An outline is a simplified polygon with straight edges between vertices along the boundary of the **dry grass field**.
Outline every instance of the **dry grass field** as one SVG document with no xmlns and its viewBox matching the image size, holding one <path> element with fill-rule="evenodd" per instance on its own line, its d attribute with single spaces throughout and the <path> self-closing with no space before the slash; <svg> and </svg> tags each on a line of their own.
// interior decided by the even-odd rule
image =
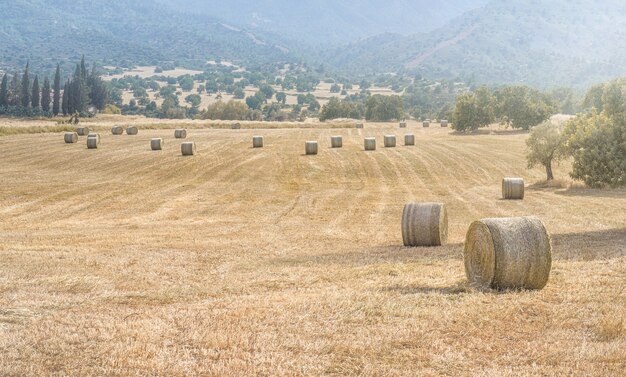
<svg viewBox="0 0 626 377">
<path fill-rule="evenodd" d="M 62 133 L 7 135 L 0 139 L 0 376 L 47 375 L 300 376 L 323 375 L 404 376 L 427 375 L 472 376 L 539 376 L 562 375 L 613 376 L 626 375 L 626 190 L 592 190 L 565 182 L 555 185 L 535 184 L 545 178 L 542 169 L 526 170 L 524 157 L 526 133 L 506 132 L 461 137 L 435 125 L 427 130 L 410 121 L 407 129 L 398 129 L 396 124 L 366 124 L 364 129 L 328 129 L 322 124 L 306 129 L 190 129 L 187 140 L 198 143 L 197 156 L 180 157 L 180 140 L 174 140 L 172 129 L 142 129 L 137 136 L 113 136 L 100 124 L 103 139 L 98 150 L 88 150 L 82 137 L 77 145 L 64 144 Z M 547 287 L 541 291 L 479 292 L 466 286 L 461 245 L 470 222 L 481 217 L 538 215 L 553 237 L 553 268 Z M 404 248 L 400 228 L 403 205 L 410 201 L 443 201 L 448 205 L 450 241 L 445 247 Z M 500 183 L 504 176 L 523 176 L 527 181 L 524 201 L 500 201 Z M 304 140 L 319 140 L 319 156 L 304 156 Z M 378 151 L 363 152 L 364 136 L 377 136 Z M 383 149 L 382 135 L 396 133 L 399 147 Z M 165 149 L 153 152 L 149 149 L 150 137 L 164 137 Z M 330 135 L 344 135 L 343 149 L 330 149 Z M 403 147 L 403 134 L 416 133 L 416 147 Z M 264 135 L 264 149 L 251 149 L 252 135 Z M 556 178 L 566 178 L 569 164 L 555 168 Z"/>
</svg>

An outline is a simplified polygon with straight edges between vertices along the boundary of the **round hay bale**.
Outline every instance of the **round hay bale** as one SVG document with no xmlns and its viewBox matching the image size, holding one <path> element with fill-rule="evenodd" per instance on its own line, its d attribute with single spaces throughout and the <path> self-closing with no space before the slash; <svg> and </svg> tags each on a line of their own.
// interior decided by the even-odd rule
<svg viewBox="0 0 626 377">
<path fill-rule="evenodd" d="M 88 138 L 95 138 L 98 145 L 100 145 L 101 141 L 100 135 L 96 133 L 90 133 L 88 136 Z"/>
<path fill-rule="evenodd" d="M 522 200 L 524 197 L 524 182 L 523 178 L 504 178 L 502 182 L 502 195 L 504 199 L 511 200 Z"/>
<path fill-rule="evenodd" d="M 263 136 L 253 136 L 253 148 L 262 148 L 264 145 L 264 140 Z"/>
<path fill-rule="evenodd" d="M 404 206 L 402 221 L 402 231 L 403 241 L 405 246 L 441 246 L 447 242 L 448 234 L 448 222 L 447 211 L 443 203 L 409 203 Z"/>
<path fill-rule="evenodd" d="M 406 146 L 414 146 L 415 144 L 415 135 L 413 134 L 406 134 L 404 137 L 404 141 Z"/>
<path fill-rule="evenodd" d="M 362 123 L 358 123 L 357 125 L 356 123 L 356 128 L 358 129 L 362 129 L 364 128 L 364 124 Z"/>
<path fill-rule="evenodd" d="M 133 126 L 129 127 L 126 130 L 127 135 L 137 135 L 138 133 L 138 128 Z"/>
<path fill-rule="evenodd" d="M 231 124 L 231 129 L 235 130 L 239 130 L 241 128 L 241 124 L 239 123 L 235 123 Z"/>
<path fill-rule="evenodd" d="M 164 140 L 161 138 L 152 138 L 150 142 L 151 148 L 151 150 L 162 150 L 164 144 Z"/>
<path fill-rule="evenodd" d="M 440 123 L 441 127 L 448 127 L 448 121 L 446 120 L 441 120 Z"/>
<path fill-rule="evenodd" d="M 376 150 L 376 139 L 372 137 L 368 138 L 365 138 L 364 141 L 364 147 L 365 151 L 372 151 Z"/>
<path fill-rule="evenodd" d="M 317 155 L 318 151 L 318 142 L 316 141 L 306 141 L 305 144 L 305 154 L 308 155 Z"/>
<path fill-rule="evenodd" d="M 181 144 L 181 154 L 184 156 L 188 156 L 195 155 L 196 153 L 196 146 L 195 142 L 185 142 Z"/>
<path fill-rule="evenodd" d="M 84 136 L 88 135 L 90 131 L 88 127 L 79 127 L 75 129 L 78 136 Z"/>
<path fill-rule="evenodd" d="M 66 143 L 70 144 L 74 143 L 77 143 L 78 139 L 78 133 L 76 132 L 65 132 L 64 137 L 65 144 Z"/>
<path fill-rule="evenodd" d="M 98 138 L 94 137 L 87 137 L 87 148 L 90 149 L 97 149 L 99 143 Z"/>
<path fill-rule="evenodd" d="M 342 136 L 332 136 L 331 139 L 331 147 L 334 148 L 342 148 Z"/>
<path fill-rule="evenodd" d="M 114 126 L 111 131 L 113 135 L 122 135 L 124 131 L 124 128 L 120 126 Z"/>
<path fill-rule="evenodd" d="M 187 133 L 186 129 L 176 129 L 175 132 L 175 138 L 180 139 L 184 139 L 187 137 Z"/>
<path fill-rule="evenodd" d="M 396 147 L 396 136 L 394 135 L 385 135 L 384 138 L 384 144 L 385 148 L 391 148 Z"/>
<path fill-rule="evenodd" d="M 471 285 L 476 287 L 500 289 L 542 289 L 547 283 L 551 268 L 551 246 L 550 237 L 543 223 L 536 217 L 518 217 L 514 218 L 490 218 L 476 221 L 471 224 L 467 233 L 464 248 L 464 260 L 466 275 Z"/>
<path fill-rule="evenodd" d="M 428 120 L 423 122 L 423 126 L 424 128 L 428 128 L 430 125 L 430 121 Z"/>
<path fill-rule="evenodd" d="M 407 127 L 407 123 L 405 122 L 400 122 L 400 128 L 405 128 Z"/>
</svg>

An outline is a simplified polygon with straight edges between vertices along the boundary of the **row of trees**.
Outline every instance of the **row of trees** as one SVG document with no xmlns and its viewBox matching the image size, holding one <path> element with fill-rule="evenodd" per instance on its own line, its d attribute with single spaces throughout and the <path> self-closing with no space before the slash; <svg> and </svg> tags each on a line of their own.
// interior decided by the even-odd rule
<svg viewBox="0 0 626 377">
<path fill-rule="evenodd" d="M 86 70 L 84 56 L 77 66 L 73 76 L 67 79 L 62 89 L 61 86 L 61 73 L 59 64 L 57 66 L 52 86 L 48 77 L 44 76 L 42 85 L 37 74 L 31 81 L 30 64 L 26 65 L 23 74 L 15 73 L 9 79 L 9 74 L 5 73 L 0 84 L 0 114 L 6 114 L 16 116 L 32 116 L 36 115 L 55 116 L 61 113 L 64 115 L 76 113 L 85 113 L 91 107 L 101 110 L 107 105 L 109 98 L 109 89 L 97 73 L 95 63 L 90 73 Z"/>
</svg>

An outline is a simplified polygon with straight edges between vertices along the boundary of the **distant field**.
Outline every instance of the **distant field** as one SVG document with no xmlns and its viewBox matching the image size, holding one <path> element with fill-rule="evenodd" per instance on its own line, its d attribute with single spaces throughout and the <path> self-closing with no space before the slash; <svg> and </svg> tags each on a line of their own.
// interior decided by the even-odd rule
<svg viewBox="0 0 626 377">
<path fill-rule="evenodd" d="M 591 190 L 565 180 L 569 166 L 567 162 L 556 168 L 557 185 L 536 184 L 546 177 L 541 169 L 526 170 L 524 155 L 526 134 L 508 131 L 462 137 L 436 125 L 426 129 L 411 121 L 405 131 L 394 124 L 366 124 L 364 130 L 309 122 L 303 130 L 295 124 L 264 124 L 275 129 L 206 129 L 207 122 L 109 118 L 86 121 L 103 133 L 100 149 L 86 150 L 84 137 L 75 145 L 64 144 L 62 132 L 0 136 L 0 375 L 303 375 L 404 376 L 408 375 L 495 376 L 563 375 L 622 376 L 626 367 L 626 280 L 626 190 Z M 484 217 L 539 215 L 552 235 L 554 265 L 548 286 L 539 292 L 477 292 L 466 286 L 461 245 L 470 222 Z M 434 248 L 403 248 L 400 227 L 403 204 L 410 201 L 442 201 L 449 207 L 450 244 Z M 524 201 L 500 201 L 500 183 L 503 176 L 523 176 L 527 181 Z M 198 156 L 182 157 L 171 127 L 190 126 L 188 140 L 198 143 Z M 114 123 L 142 125 L 139 136 L 111 136 L 107 129 Z M 0 127 L 32 127 L 48 125 L 43 121 L 20 122 L 0 119 Z M 303 156 L 305 140 L 320 141 L 318 156 Z M 365 136 L 377 136 L 378 151 L 364 153 L 362 143 Z M 393 133 L 399 137 L 398 148 L 382 149 L 382 136 Z M 149 151 L 150 137 L 164 137 L 164 151 Z M 408 131 L 416 134 L 416 147 L 403 147 L 401 137 Z M 344 149 L 330 149 L 330 135 L 344 136 Z M 264 149 L 251 149 L 252 135 L 264 135 Z"/>
</svg>

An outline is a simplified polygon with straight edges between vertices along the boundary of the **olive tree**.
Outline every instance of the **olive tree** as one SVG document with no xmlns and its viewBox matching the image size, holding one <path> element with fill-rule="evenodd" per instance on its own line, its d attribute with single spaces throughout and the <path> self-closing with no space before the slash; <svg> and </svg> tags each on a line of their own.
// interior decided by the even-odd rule
<svg viewBox="0 0 626 377">
<path fill-rule="evenodd" d="M 545 167 L 548 182 L 554 179 L 552 167 L 553 162 L 558 162 L 567 156 L 565 145 L 565 138 L 563 134 L 563 130 L 564 126 L 563 122 L 548 120 L 533 128 L 526 142 L 527 146 L 527 156 L 528 168 L 532 168 L 538 165 Z"/>
</svg>

